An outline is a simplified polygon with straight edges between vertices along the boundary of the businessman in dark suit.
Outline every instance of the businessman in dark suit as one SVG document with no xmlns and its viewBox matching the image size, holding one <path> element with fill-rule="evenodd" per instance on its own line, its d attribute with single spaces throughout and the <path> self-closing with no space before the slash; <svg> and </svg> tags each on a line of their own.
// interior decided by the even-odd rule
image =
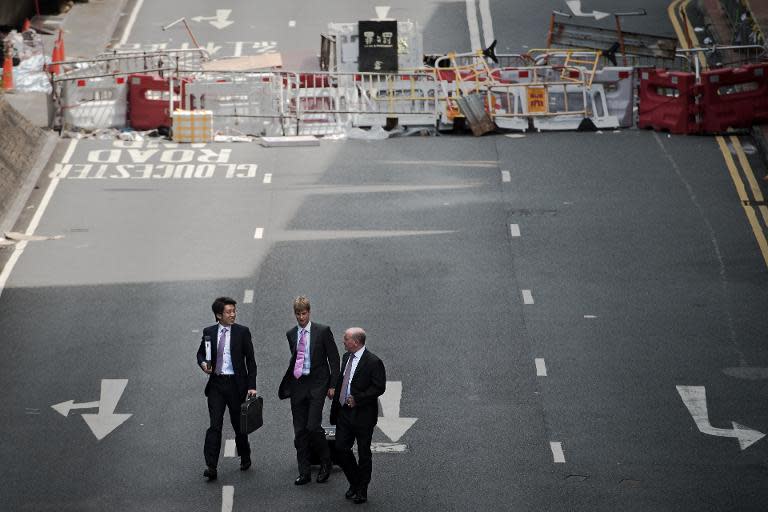
<svg viewBox="0 0 768 512">
<path fill-rule="evenodd" d="M 288 368 L 281 382 L 278 392 L 279 399 L 290 398 L 299 475 L 294 482 L 297 486 L 311 482 L 310 455 L 313 449 L 320 455 L 321 466 L 316 482 L 323 483 L 328 481 L 332 466 L 330 450 L 321 423 L 325 398 L 333 399 L 334 393 L 333 384 L 337 379 L 339 372 L 339 354 L 331 330 L 328 326 L 310 321 L 310 301 L 301 295 L 294 300 L 293 308 L 298 325 L 288 330 L 286 334 L 291 355 Z"/>
<path fill-rule="evenodd" d="M 204 455 L 207 468 L 203 475 L 210 481 L 217 479 L 217 466 L 221 445 L 224 411 L 228 408 L 232 426 L 234 430 L 237 452 L 241 459 L 240 469 L 244 471 L 251 467 L 250 449 L 247 434 L 240 432 L 240 406 L 245 400 L 247 395 L 256 396 L 256 381 L 257 369 L 250 330 L 246 327 L 235 323 L 236 317 L 236 301 L 228 297 L 218 297 L 213 303 L 211 308 L 218 323 L 204 329 L 200 346 L 197 352 L 197 362 L 200 367 L 209 377 L 205 389 L 211 426 L 206 431 L 204 450 Z M 210 360 L 207 360 L 206 342 L 210 344 Z"/>
<path fill-rule="evenodd" d="M 343 342 L 346 350 L 342 362 L 342 371 L 337 380 L 331 412 L 331 423 L 336 423 L 336 439 L 337 461 L 343 470 L 350 485 L 344 496 L 358 504 L 367 502 L 367 490 L 371 479 L 372 465 L 371 442 L 378 415 L 378 399 L 386 390 L 386 374 L 383 362 L 365 346 L 366 334 L 362 328 L 352 327 L 345 331 Z M 352 447 L 356 440 L 359 460 L 355 460 Z"/>
</svg>

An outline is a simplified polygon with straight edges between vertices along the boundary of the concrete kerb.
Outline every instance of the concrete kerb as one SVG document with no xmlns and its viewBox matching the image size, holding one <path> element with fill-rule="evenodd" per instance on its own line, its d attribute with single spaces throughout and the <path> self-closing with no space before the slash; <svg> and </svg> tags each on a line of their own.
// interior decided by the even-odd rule
<svg viewBox="0 0 768 512">
<path fill-rule="evenodd" d="M 36 127 L 15 110 L 6 100 L 4 95 L 0 94 L 0 126 L 2 128 L 4 143 L 0 145 L 0 205 L 10 205 L 6 207 L 0 207 L 0 235 L 12 230 L 40 176 L 55 149 L 58 139 L 55 133 Z"/>
</svg>

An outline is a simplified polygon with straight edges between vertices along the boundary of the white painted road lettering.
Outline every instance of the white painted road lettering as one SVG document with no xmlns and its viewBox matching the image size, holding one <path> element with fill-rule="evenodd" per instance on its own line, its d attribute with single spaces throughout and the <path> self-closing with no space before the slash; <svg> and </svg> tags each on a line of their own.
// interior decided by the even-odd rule
<svg viewBox="0 0 768 512">
<path fill-rule="evenodd" d="M 159 179 L 200 179 L 223 178 L 227 179 L 240 178 L 253 178 L 257 177 L 258 164 L 184 164 L 179 165 L 169 164 L 60 164 L 56 163 L 50 175 L 51 178 L 62 179 L 136 179 L 140 180 Z"/>
<path fill-rule="evenodd" d="M 512 237 L 519 237 L 521 236 L 519 224 L 510 224 L 510 233 Z"/>
<path fill-rule="evenodd" d="M 705 386 L 682 386 L 678 385 L 676 388 L 683 402 L 688 410 L 701 433 L 714 436 L 727 437 L 732 437 L 737 439 L 741 450 L 744 450 L 764 437 L 765 434 L 749 428 L 732 421 L 732 429 L 715 428 L 710 424 L 708 413 Z"/>
<path fill-rule="evenodd" d="M 116 414 L 114 411 L 128 383 L 128 379 L 101 379 L 101 387 L 100 400 L 96 402 L 76 403 L 72 400 L 50 406 L 66 418 L 72 409 L 84 409 L 99 408 L 98 413 L 81 415 L 97 439 L 101 440 L 132 416 L 132 414 Z"/>
<path fill-rule="evenodd" d="M 253 302 L 254 294 L 254 290 L 250 289 L 246 290 L 245 291 L 243 303 L 248 304 Z"/>
<path fill-rule="evenodd" d="M 536 358 L 535 361 L 536 368 L 537 372 L 537 376 L 547 376 L 547 373 L 545 361 L 543 358 Z"/>
<path fill-rule="evenodd" d="M 263 238 L 264 228 L 260 227 L 258 228 L 256 228 L 254 235 L 254 239 L 261 239 Z"/>
<path fill-rule="evenodd" d="M 207 17 L 203 16 L 198 16 L 191 18 L 191 20 L 199 23 L 201 22 L 208 21 L 211 25 L 220 30 L 225 28 L 233 24 L 235 22 L 228 19 L 231 14 L 232 10 L 230 9 L 217 9 L 215 16 L 211 16 Z"/>
<path fill-rule="evenodd" d="M 270 173 L 266 173 L 264 174 L 263 183 L 266 184 L 270 184 L 272 181 L 272 174 Z"/>
<path fill-rule="evenodd" d="M 510 171 L 506 170 L 502 170 L 501 173 L 502 178 L 502 182 L 510 182 L 511 180 L 511 178 Z"/>
</svg>

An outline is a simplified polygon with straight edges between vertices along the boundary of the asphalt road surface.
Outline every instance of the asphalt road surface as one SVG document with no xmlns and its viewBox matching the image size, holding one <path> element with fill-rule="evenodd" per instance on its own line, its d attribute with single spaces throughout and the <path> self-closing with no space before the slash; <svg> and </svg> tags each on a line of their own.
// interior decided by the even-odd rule
<svg viewBox="0 0 768 512">
<path fill-rule="evenodd" d="M 747 136 L 727 140 L 724 152 L 714 138 L 672 136 L 634 129 L 591 133 L 531 133 L 524 135 L 413 137 L 374 142 L 323 140 L 317 148 L 263 148 L 255 144 L 174 145 L 165 141 L 62 140 L 17 229 L 63 238 L 26 243 L 22 253 L 3 250 L 7 281 L 0 295 L 2 418 L 0 494 L 8 511 L 205 511 L 308 510 L 354 508 L 342 496 L 348 485 L 337 468 L 328 483 L 294 487 L 296 472 L 289 405 L 275 396 L 289 356 L 283 332 L 294 323 L 290 302 L 299 293 L 311 297 L 313 319 L 331 326 L 339 342 L 345 328 L 356 324 L 368 330 L 368 345 L 387 364 L 388 391 L 381 401 L 384 427 L 377 430 L 369 510 L 660 511 L 763 511 L 768 503 L 768 348 L 768 266 L 757 241 L 768 225 L 758 211 L 758 232 L 749 223 L 736 186 L 765 171 Z M 238 320 L 254 332 L 259 391 L 265 398 L 265 426 L 250 436 L 255 465 L 243 473 L 231 453 L 231 429 L 216 483 L 204 481 L 202 447 L 208 417 L 203 392 L 206 378 L 194 363 L 201 330 L 212 322 L 209 303 L 220 294 L 238 299 Z M 235 48 L 238 41 L 272 41 L 298 62 L 310 62 L 324 24 L 373 17 L 373 3 L 335 2 L 328 6 L 290 2 L 258 9 L 243 1 L 230 3 L 226 30 L 200 20 L 194 28 L 200 43 Z M 415 19 L 425 27 L 425 51 L 467 50 L 471 44 L 466 1 L 413 5 L 392 4 L 392 16 Z M 128 45 L 175 44 L 183 34 L 167 35 L 158 27 L 178 17 L 215 16 L 209 2 L 143 2 L 130 27 L 131 9 L 115 37 Z M 560 2 L 489 2 L 495 37 L 520 45 L 541 46 L 550 10 Z M 671 34 L 665 2 L 646 2 L 647 18 L 633 20 L 635 30 Z M 629 9 L 638 5 L 596 1 L 583 9 Z M 490 23 L 477 4 L 481 40 Z"/>
</svg>

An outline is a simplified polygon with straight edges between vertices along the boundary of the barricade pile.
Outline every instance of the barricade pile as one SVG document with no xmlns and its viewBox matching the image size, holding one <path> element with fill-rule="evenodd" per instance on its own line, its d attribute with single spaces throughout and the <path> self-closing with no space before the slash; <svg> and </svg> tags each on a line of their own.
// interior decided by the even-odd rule
<svg viewBox="0 0 768 512">
<path fill-rule="evenodd" d="M 87 62 L 58 62 L 63 72 L 53 78 L 60 126 L 65 129 L 95 130 L 100 128 L 171 129 L 175 109 L 211 111 L 212 131 L 259 136 L 322 135 L 341 134 L 354 127 L 400 126 L 450 129 L 467 123 L 476 135 L 497 128 L 525 131 L 530 130 L 610 129 L 634 126 L 634 106 L 639 102 L 639 127 L 684 134 L 720 132 L 768 120 L 768 63 L 698 73 L 615 66 L 600 67 L 602 56 L 599 51 L 573 50 L 532 50 L 526 54 L 497 55 L 487 51 L 433 57 L 433 66 L 392 73 L 342 71 L 296 72 L 271 69 L 259 72 L 202 71 L 207 57 L 202 49 L 149 52 L 114 52 Z"/>
</svg>

